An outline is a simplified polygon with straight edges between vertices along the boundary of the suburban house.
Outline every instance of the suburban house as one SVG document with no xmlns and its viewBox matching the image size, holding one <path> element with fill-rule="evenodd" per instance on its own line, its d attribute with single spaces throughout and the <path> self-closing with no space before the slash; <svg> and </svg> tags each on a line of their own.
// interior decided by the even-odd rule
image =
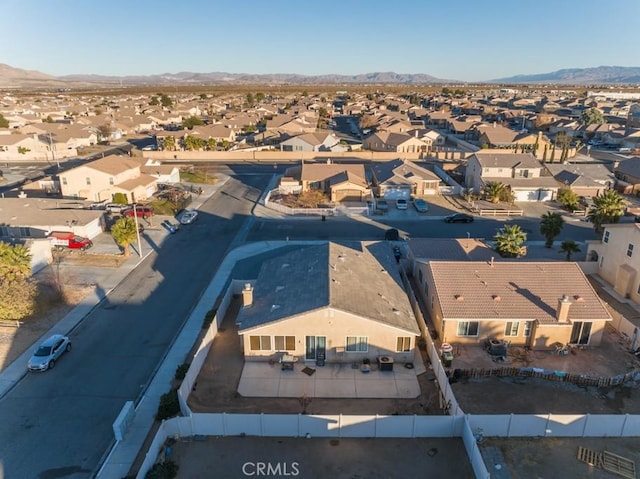
<svg viewBox="0 0 640 479">
<path fill-rule="evenodd" d="M 140 168 L 141 173 L 156 178 L 159 183 L 167 183 L 169 184 L 180 183 L 180 171 L 178 167 L 174 165 L 163 164 L 156 160 L 148 159 Z"/>
<path fill-rule="evenodd" d="M 413 362 L 419 329 L 401 280 L 391 246 L 385 242 L 336 244 L 331 242 L 315 246 L 306 246 L 264 262 L 253 287 L 249 283 L 243 292 L 243 307 L 236 318 L 246 361 L 267 361 L 277 359 L 280 354 L 287 353 L 305 361 L 313 361 L 321 365 L 327 362 L 361 362 L 365 359 L 375 362 L 377 358 L 384 357 L 397 362 Z"/>
<path fill-rule="evenodd" d="M 418 290 L 424 301 L 439 338 L 444 342 L 456 344 L 483 345 L 486 340 L 492 339 L 509 341 L 512 345 L 541 350 L 553 349 L 557 344 L 599 346 L 605 326 L 612 318 L 577 263 L 569 262 L 513 262 L 488 260 L 480 262 L 474 261 L 417 261 L 415 266 L 417 272 Z"/>
<path fill-rule="evenodd" d="M 595 197 L 600 195 L 606 190 L 612 188 L 616 184 L 615 174 L 604 165 L 599 163 L 595 164 L 584 163 L 564 164 L 549 164 L 544 165 L 545 167 L 561 186 L 570 189 L 579 196 L 588 196 Z"/>
<path fill-rule="evenodd" d="M 614 166 L 614 172 L 616 180 L 616 189 L 625 194 L 635 195 L 637 191 L 640 191 L 640 157 L 632 157 L 620 162 Z"/>
<path fill-rule="evenodd" d="M 367 150 L 385 152 L 416 153 L 429 151 L 429 145 L 420 139 L 404 133 L 397 133 L 384 131 L 380 131 L 369 136 L 363 140 L 363 148 Z"/>
<path fill-rule="evenodd" d="M 440 178 L 434 173 L 429 170 L 409 161 L 400 159 L 396 159 L 388 162 L 376 162 L 371 165 L 373 188 L 376 197 L 387 200 L 410 199 L 412 195 L 418 197 L 438 194 L 439 190 Z"/>
<path fill-rule="evenodd" d="M 532 201 L 549 201 L 554 199 L 561 184 L 551 176 L 542 176 L 544 169 L 544 165 L 532 155 L 528 153 L 514 153 L 497 150 L 482 150 L 468 157 L 465 175 L 465 181 L 467 188 L 478 195 L 485 184 L 492 182 L 499 182 L 508 185 L 514 194 L 517 201 L 527 202 Z"/>
<path fill-rule="evenodd" d="M 330 201 L 335 202 L 351 201 L 356 202 L 364 201 L 370 194 L 369 186 L 366 177 L 364 165 L 360 164 L 342 164 L 329 161 L 325 163 L 304 163 L 287 169 L 280 183 L 280 191 L 290 193 L 303 193 L 313 189 L 321 191 L 327 195 Z"/>
<path fill-rule="evenodd" d="M 613 224 L 605 225 L 602 241 L 588 241 L 587 261 L 597 261 L 598 265 L 597 274 L 611 285 L 620 296 L 630 299 L 640 305 L 640 224 L 636 223 L 629 224 Z"/>
<path fill-rule="evenodd" d="M 343 152 L 348 150 L 348 146 L 340 144 L 340 139 L 335 136 L 335 134 L 328 132 L 316 132 L 312 133 L 307 133 L 291 137 L 280 143 L 280 147 L 281 151 L 306 151 L 310 152 L 315 151 L 334 151 Z"/>
<path fill-rule="evenodd" d="M 47 145 L 39 140 L 36 134 L 27 135 L 23 134 L 0 134 L 0 161 L 34 160 L 51 159 L 51 154 L 48 152 Z"/>
<path fill-rule="evenodd" d="M 513 149 L 516 147 L 522 148 L 532 152 L 535 150 L 535 155 L 541 158 L 545 147 L 550 151 L 551 145 L 548 139 L 543 136 L 542 132 L 534 133 L 528 133 L 526 130 L 522 131 L 516 131 L 494 124 L 490 126 L 484 124 L 477 126 L 478 141 L 479 145 L 495 149 Z"/>
<path fill-rule="evenodd" d="M 59 173 L 60 189 L 63 197 L 84 198 L 93 201 L 111 200 L 116 193 L 123 193 L 127 198 L 128 202 L 133 203 L 144 200 L 152 196 L 157 189 L 157 179 L 150 175 L 142 173 L 140 162 L 127 156 L 110 155 L 103 158 L 89 162 L 64 172 Z"/>
<path fill-rule="evenodd" d="M 71 231 L 82 237 L 93 238 L 102 232 L 104 224 L 103 211 L 86 209 L 83 202 L 54 199 L 28 198 L 0 198 L 0 240 L 5 240 L 33 238 L 45 238 L 51 231 Z"/>
</svg>

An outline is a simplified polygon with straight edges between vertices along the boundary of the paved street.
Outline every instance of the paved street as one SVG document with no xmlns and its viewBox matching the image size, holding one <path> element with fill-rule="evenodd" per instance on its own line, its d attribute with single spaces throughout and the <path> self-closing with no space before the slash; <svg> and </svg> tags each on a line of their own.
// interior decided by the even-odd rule
<svg viewBox="0 0 640 479">
<path fill-rule="evenodd" d="M 242 181 L 231 179 L 218 194 L 203 205 L 198 221 L 185 230 L 167 239 L 160 250 L 153 253 L 118 286 L 70 335 L 75 349 L 56 365 L 55 370 L 41 374 L 29 374 L 0 401 L 0 439 L 1 449 L 0 478 L 85 478 L 91 475 L 113 438 L 112 423 L 125 402 L 139 397 L 176 334 L 231 246 L 242 241 L 242 227 L 250 221 L 250 210 L 260 191 L 246 185 L 259 186 L 269 178 L 253 177 Z"/>
</svg>

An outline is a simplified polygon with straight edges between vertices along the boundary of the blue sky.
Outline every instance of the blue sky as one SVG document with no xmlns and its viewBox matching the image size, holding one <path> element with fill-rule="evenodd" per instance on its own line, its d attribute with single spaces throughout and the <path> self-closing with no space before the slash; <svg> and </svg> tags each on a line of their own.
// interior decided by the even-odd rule
<svg viewBox="0 0 640 479">
<path fill-rule="evenodd" d="M 319 2 L 303 0 L 170 0 L 111 0 L 99 2 L 90 0 L 0 0 L 4 21 L 0 33 L 0 63 L 54 75 L 81 73 L 115 75 L 173 73 L 180 71 L 250 73 L 352 74 L 386 71 L 401 73 L 425 73 L 440 78 L 466 81 L 485 80 L 521 74 L 543 73 L 565 68 L 583 68 L 603 65 L 640 66 L 640 36 L 638 32 L 640 0 L 471 0 L 438 2 L 434 0 L 326 0 Z"/>
</svg>

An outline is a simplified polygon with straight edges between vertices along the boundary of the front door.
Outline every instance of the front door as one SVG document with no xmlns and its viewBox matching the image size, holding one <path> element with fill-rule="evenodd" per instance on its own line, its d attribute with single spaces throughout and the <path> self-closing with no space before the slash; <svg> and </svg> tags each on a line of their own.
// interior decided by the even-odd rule
<svg viewBox="0 0 640 479">
<path fill-rule="evenodd" d="M 589 342 L 592 323 L 590 322 L 574 322 L 573 326 L 570 339 L 569 344 L 583 345 L 587 345 Z"/>
<path fill-rule="evenodd" d="M 305 341 L 306 344 L 305 359 L 310 360 L 316 360 L 319 353 L 321 356 L 326 354 L 326 336 L 306 336 Z"/>
</svg>

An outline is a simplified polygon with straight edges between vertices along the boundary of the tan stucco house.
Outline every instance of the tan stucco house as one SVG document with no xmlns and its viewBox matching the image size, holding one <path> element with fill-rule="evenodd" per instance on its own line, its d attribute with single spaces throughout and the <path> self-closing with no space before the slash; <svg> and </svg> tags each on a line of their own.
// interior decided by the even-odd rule
<svg viewBox="0 0 640 479">
<path fill-rule="evenodd" d="M 513 262 L 488 260 L 490 261 L 416 261 L 415 268 L 420 291 L 439 338 L 444 342 L 454 344 L 483 345 L 487 339 L 505 340 L 516 346 L 528 347 L 538 350 L 553 349 L 558 342 L 564 345 L 599 346 L 606 323 L 612 318 L 579 266 L 572 262 Z"/>
<path fill-rule="evenodd" d="M 306 246 L 264 262 L 253 288 L 243 290 L 244 305 L 238 315 L 237 321 L 246 361 L 266 361 L 276 359 L 285 352 L 296 357 L 299 361 L 360 362 L 367 358 L 373 363 L 380 357 L 387 357 L 399 362 L 413 362 L 417 336 L 421 333 L 403 286 L 391 246 L 385 242 L 365 243 L 356 242 L 344 244 L 328 243 L 313 246 Z"/>
<path fill-rule="evenodd" d="M 360 164 L 345 164 L 329 162 L 323 163 L 305 163 L 287 169 L 280 183 L 280 189 L 284 192 L 306 192 L 310 190 L 319 190 L 326 194 L 331 202 L 342 202 L 346 201 L 357 202 L 364 201 L 370 194 L 369 186 L 366 177 L 364 165 Z"/>
<path fill-rule="evenodd" d="M 630 299 L 640 305 L 640 224 L 636 223 L 629 224 L 613 224 L 605 225 L 602 241 L 588 241 L 587 259 L 591 261 L 597 261 L 598 265 L 597 274 L 611 285 L 620 296 Z"/>
<path fill-rule="evenodd" d="M 150 175 L 141 172 L 142 163 L 127 156 L 110 155 L 105 157 L 79 166 L 58 174 L 61 192 L 64 197 L 83 198 L 93 201 L 111 200 L 116 193 L 124 193 L 130 203 L 149 199 L 157 189 L 157 179 Z"/>
</svg>

